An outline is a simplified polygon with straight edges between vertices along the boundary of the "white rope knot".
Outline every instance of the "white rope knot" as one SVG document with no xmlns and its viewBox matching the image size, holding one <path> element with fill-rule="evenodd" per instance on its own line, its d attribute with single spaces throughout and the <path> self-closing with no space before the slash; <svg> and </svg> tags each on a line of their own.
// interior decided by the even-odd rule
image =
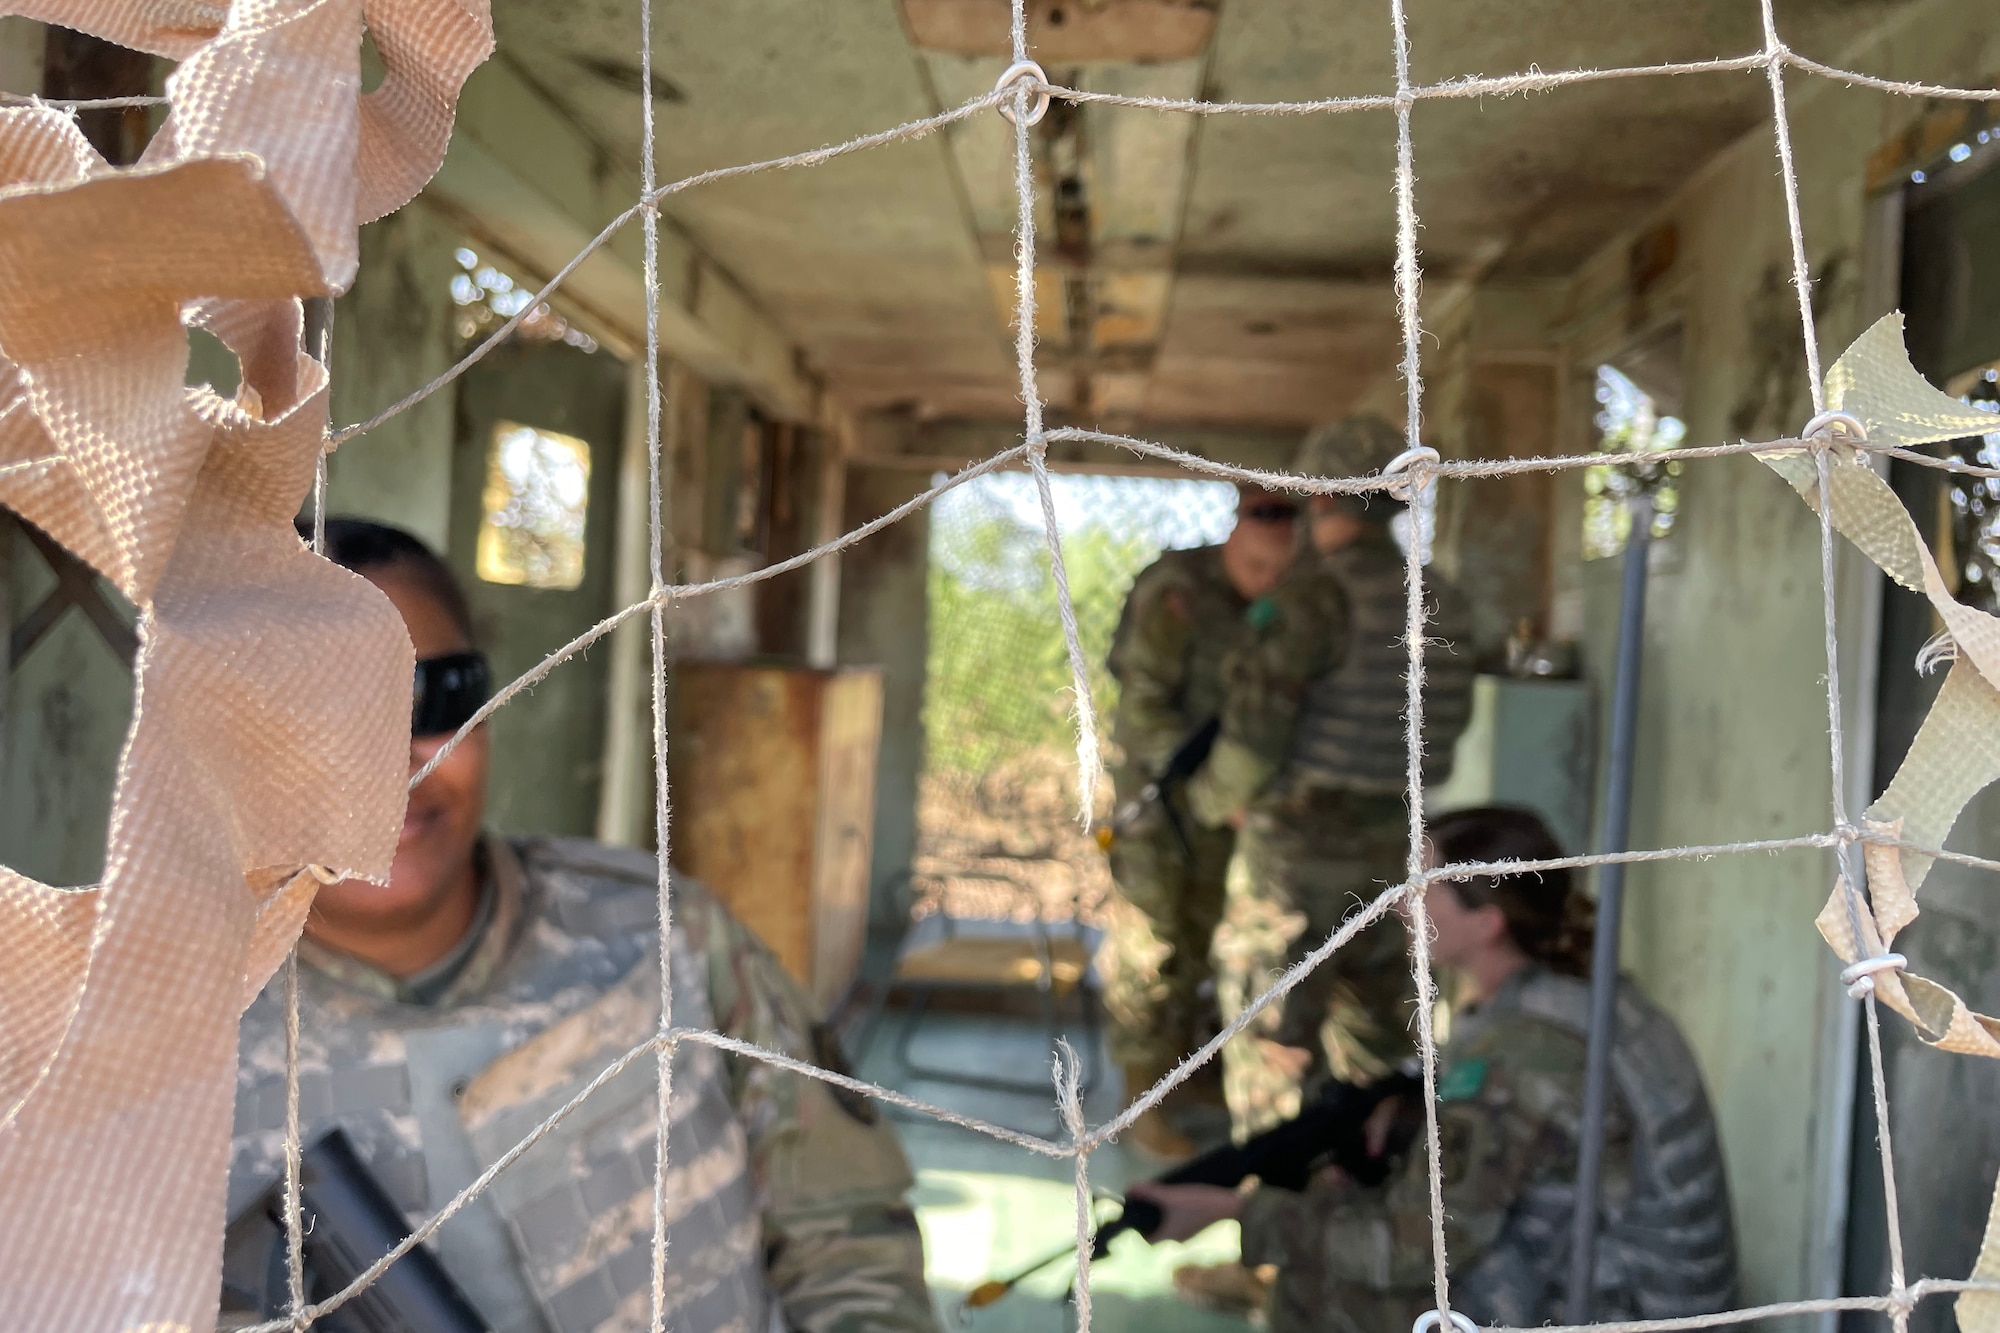
<svg viewBox="0 0 2000 1333">
<path fill-rule="evenodd" d="M 1434 448 L 1427 445 L 1418 445 L 1404 451 L 1393 458 L 1383 467 L 1381 475 L 1386 478 L 1399 476 L 1419 462 L 1436 464 L 1441 461 L 1441 454 Z M 1413 488 L 1412 480 L 1406 479 L 1399 484 L 1389 488 L 1392 495 L 1406 502 L 1410 500 Z"/>
<path fill-rule="evenodd" d="M 1478 1333 L 1478 1326 L 1467 1316 L 1459 1311 L 1451 1311 L 1447 1314 L 1434 1309 L 1425 1312 L 1415 1320 L 1412 1333 L 1437 1333 L 1447 1321 L 1456 1333 Z"/>
<path fill-rule="evenodd" d="M 1830 410 L 1819 413 L 1808 422 L 1801 434 L 1801 439 L 1816 442 L 1823 446 L 1838 443 L 1857 444 L 1865 442 L 1868 437 L 1866 426 L 1857 416 L 1844 411 Z"/>
<path fill-rule="evenodd" d="M 317 864 L 308 864 L 305 868 L 308 873 L 322 885 L 331 885 L 341 882 L 344 876 L 330 867 Z"/>
<path fill-rule="evenodd" d="M 1051 103 L 1047 74 L 1038 63 L 1030 60 L 1023 60 L 1010 65 L 1001 75 L 995 85 L 995 91 L 999 92 L 1022 86 L 1037 93 L 1035 103 L 1027 115 L 1026 125 L 1032 126 L 1041 122 Z M 1016 113 L 1012 105 L 1003 101 L 997 109 L 1011 123 L 1016 123 Z"/>
<path fill-rule="evenodd" d="M 1907 968 L 1907 958 L 1899 953 L 1887 953 L 1883 955 L 1858 961 L 1843 969 L 1840 974 L 1840 981 L 1846 988 L 1850 998 L 1861 999 L 1873 993 L 1877 987 L 1873 974 L 1891 971 L 1901 972 Z"/>
</svg>

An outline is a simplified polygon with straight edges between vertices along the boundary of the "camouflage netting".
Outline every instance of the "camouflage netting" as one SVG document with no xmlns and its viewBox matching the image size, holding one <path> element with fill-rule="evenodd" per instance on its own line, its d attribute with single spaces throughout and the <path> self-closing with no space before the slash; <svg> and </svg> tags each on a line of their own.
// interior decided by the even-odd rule
<svg viewBox="0 0 2000 1333">
<path fill-rule="evenodd" d="M 57 107 L 0 109 L 0 499 L 109 578 L 139 611 L 138 706 L 122 764 L 103 883 L 71 892 L 0 872 L 0 1327 L 28 1329 L 192 1331 L 213 1325 L 237 1016 L 287 954 L 322 879 L 387 876 L 405 779 L 411 648 L 384 599 L 302 548 L 290 530 L 323 452 L 438 390 L 507 335 L 522 316 L 502 324 L 452 372 L 366 423 L 326 433 L 326 371 L 302 345 L 302 300 L 342 291 L 355 277 L 357 225 L 406 203 L 440 164 L 460 83 L 492 46 L 480 0 L 16 0 L 7 9 L 175 59 L 166 124 L 137 167 L 107 168 Z M 1541 72 L 1415 85 L 1401 0 L 1391 0 L 1395 92 L 1264 107 L 1115 97 L 1054 87 L 1029 59 L 1024 5 L 1012 4 L 1014 64 L 994 92 L 930 119 L 793 156 L 654 187 L 652 100 L 642 98 L 645 194 L 523 308 L 530 311 L 622 225 L 643 223 L 648 286 L 659 276 L 654 210 L 665 195 L 729 174 L 817 164 L 999 110 L 1011 121 L 1019 212 L 1016 331 L 1024 415 L 1022 442 L 802 560 L 827 556 L 976 476 L 1024 465 L 1034 482 L 1076 724 L 1075 788 L 1090 819 L 1100 776 L 1091 684 L 1044 452 L 1056 440 L 1099 440 L 1206 475 L 1313 493 L 1420 492 L 1437 478 L 1588 467 L 1589 457 L 1446 462 L 1423 442 L 1413 104 L 1533 91 L 1610 78 L 1759 70 L 1768 76 L 1815 418 L 1793 439 L 1661 451 L 1658 460 L 1761 454 L 1820 511 L 1834 759 L 1828 829 L 1759 846 L 1836 849 L 1848 865 L 1821 926 L 1849 967 L 1873 1036 L 1879 997 L 1945 1049 L 2000 1055 L 1994 1024 L 1884 952 L 1911 917 L 1924 870 L 2000 747 L 2000 624 L 1945 597 L 1908 517 L 1866 464 L 1878 453 L 1995 476 L 1909 447 L 1977 430 L 1909 370 L 1891 323 L 1876 327 L 1821 381 L 1783 84 L 1790 69 L 1913 97 L 1993 101 L 1997 91 L 1897 83 L 1820 66 L 1784 46 L 1767 0 L 1761 51 L 1669 67 Z M 1314 479 L 1231 469 L 1142 440 L 1044 424 L 1034 358 L 1036 233 L 1030 127 L 1055 97 L 1189 114 L 1395 114 L 1399 150 L 1395 186 L 1407 449 L 1378 473 Z M 1843 808 L 1832 552 L 1836 529 L 1940 610 L 1953 672 L 1902 773 L 1858 824 Z M 1091 1324 L 1089 1157 L 1221 1047 L 1226 1030 L 1110 1123 L 1085 1126 L 1073 1061 L 1056 1072 L 1065 1137 L 1026 1136 L 753 1049 L 739 1050 L 1075 1163 L 1079 1326 Z M 1427 1094 L 1435 1093 L 1430 964 L 1420 888 L 1475 868 L 1424 869 L 1413 854 L 1406 880 L 1378 896 L 1241 1016 L 1244 1023 L 1392 907 L 1409 908 Z M 1839 1303 L 1904 1319 L 1918 1299 L 1955 1290 L 1968 1333 L 2000 1331 L 2000 1239 L 1990 1235 L 1970 1281 L 1908 1281 L 1897 1257 L 1888 1293 Z M 653 593 L 559 650 L 496 697 L 467 728 L 624 621 L 650 615 L 661 674 L 664 608 L 717 587 L 666 587 L 655 507 Z M 1411 557 L 1408 632 L 1411 844 L 1422 831 L 1423 567 Z M 189 324 L 207 328 L 240 357 L 244 384 L 232 401 L 183 387 Z M 1450 1314 L 1434 1094 L 1427 1124 L 1437 1316 Z M 697 1030 L 663 1029 L 615 1063 L 726 1040 Z M 649 448 L 659 484 L 658 328 L 648 335 Z M 363 26 L 388 70 L 380 89 L 360 93 Z M 347 1290 L 272 1327 L 304 1327 L 374 1279 L 381 1264 Z M 1692 857 L 1748 848 L 1686 847 L 1561 862 Z M 1828 1307 L 1798 1303 L 1710 1317 L 1720 1324 Z M 415 1244 L 490 1182 L 489 1173 L 418 1229 Z M 641 87 L 651 79 L 651 6 L 641 0 Z M 1878 1054 L 1874 1109 L 1887 1130 Z"/>
<path fill-rule="evenodd" d="M 328 374 L 303 345 L 302 298 L 332 295 L 355 277 L 358 225 L 406 203 L 441 162 L 459 83 L 492 47 L 485 9 L 416 0 L 219 7 L 107 1 L 19 6 L 16 11 L 176 59 L 167 120 L 138 166 L 110 169 L 61 110 L 38 105 L 0 110 L 0 498 L 117 586 L 139 612 L 135 718 L 121 763 L 102 883 L 64 891 L 0 869 L 0 1213 L 0 1323 L 13 1329 L 202 1328 L 214 1323 L 238 1015 L 291 949 L 321 877 L 387 878 L 402 815 L 412 650 L 393 607 L 366 583 L 301 548 L 292 523 L 312 486 L 326 435 Z M 188 325 L 206 328 L 240 358 L 243 386 L 232 400 L 184 386 Z M 381 88 L 361 96 L 359 58 L 364 20 L 389 68 Z"/>
</svg>

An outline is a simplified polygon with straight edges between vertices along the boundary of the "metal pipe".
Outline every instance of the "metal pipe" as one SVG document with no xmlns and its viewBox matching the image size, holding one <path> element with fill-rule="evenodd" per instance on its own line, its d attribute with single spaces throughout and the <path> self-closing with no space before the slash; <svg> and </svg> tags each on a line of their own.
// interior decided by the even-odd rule
<svg viewBox="0 0 2000 1333">
<path fill-rule="evenodd" d="M 1601 1187 L 1604 1127 L 1609 1091 L 1612 1046 L 1615 1035 L 1619 952 L 1625 865 L 1615 862 L 1601 867 L 1593 946 L 1587 1056 L 1579 1138 L 1565 1323 L 1589 1323 Z M 1610 758 L 1600 852 L 1613 854 L 1628 850 L 1648 563 L 1653 512 L 1650 498 L 1642 494 L 1630 502 L 1631 528 L 1626 547 L 1612 711 Z"/>
</svg>

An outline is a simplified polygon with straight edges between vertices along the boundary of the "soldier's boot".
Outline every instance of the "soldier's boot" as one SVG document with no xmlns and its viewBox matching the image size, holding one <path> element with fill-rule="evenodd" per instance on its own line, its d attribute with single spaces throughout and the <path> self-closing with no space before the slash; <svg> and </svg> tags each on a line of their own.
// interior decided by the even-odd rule
<svg viewBox="0 0 2000 1333">
<path fill-rule="evenodd" d="M 1238 1261 L 1213 1265 L 1183 1265 L 1174 1270 L 1172 1281 L 1176 1293 L 1185 1301 L 1204 1309 L 1251 1319 L 1261 1324 L 1266 1311 L 1270 1289 L 1277 1272 L 1270 1264 L 1251 1269 Z"/>
<path fill-rule="evenodd" d="M 1152 1157 L 1172 1162 L 1182 1161 L 1194 1156 L 1200 1149 L 1195 1142 L 1172 1125 L 1160 1106 L 1156 1105 L 1141 1115 L 1125 1133 L 1124 1140 Z M 1124 1068 L 1127 1107 L 1150 1088 L 1161 1074 L 1148 1065 L 1128 1065 Z"/>
</svg>

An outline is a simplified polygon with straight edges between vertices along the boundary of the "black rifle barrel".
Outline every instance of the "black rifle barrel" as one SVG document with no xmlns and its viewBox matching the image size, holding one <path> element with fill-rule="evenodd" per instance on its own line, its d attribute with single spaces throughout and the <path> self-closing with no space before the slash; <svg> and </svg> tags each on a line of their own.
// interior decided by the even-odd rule
<svg viewBox="0 0 2000 1333">
<path fill-rule="evenodd" d="M 1388 1098 L 1420 1087 L 1410 1075 L 1394 1074 L 1365 1088 L 1333 1080 L 1297 1116 L 1238 1145 L 1225 1145 L 1200 1155 L 1158 1177 L 1159 1183 L 1235 1186 L 1251 1175 L 1270 1187 L 1304 1191 L 1315 1167 L 1321 1160 L 1332 1161 L 1363 1185 L 1379 1184 L 1389 1169 L 1387 1157 L 1373 1157 L 1367 1151 L 1365 1124 L 1378 1105 Z M 1111 1239 L 1127 1229 L 1150 1238 L 1164 1219 L 1160 1208 L 1144 1199 L 1128 1199 L 1120 1216 L 1098 1229 L 1094 1257 L 1105 1257 Z"/>
<path fill-rule="evenodd" d="M 346 1287 L 411 1233 L 401 1212 L 357 1154 L 344 1132 L 335 1128 L 304 1149 L 301 1164 L 301 1205 L 306 1224 L 305 1257 L 315 1288 L 329 1295 Z M 372 1283 L 314 1327 L 360 1333 L 489 1333 L 489 1327 L 430 1250 L 418 1244 L 387 1268 Z"/>
</svg>

